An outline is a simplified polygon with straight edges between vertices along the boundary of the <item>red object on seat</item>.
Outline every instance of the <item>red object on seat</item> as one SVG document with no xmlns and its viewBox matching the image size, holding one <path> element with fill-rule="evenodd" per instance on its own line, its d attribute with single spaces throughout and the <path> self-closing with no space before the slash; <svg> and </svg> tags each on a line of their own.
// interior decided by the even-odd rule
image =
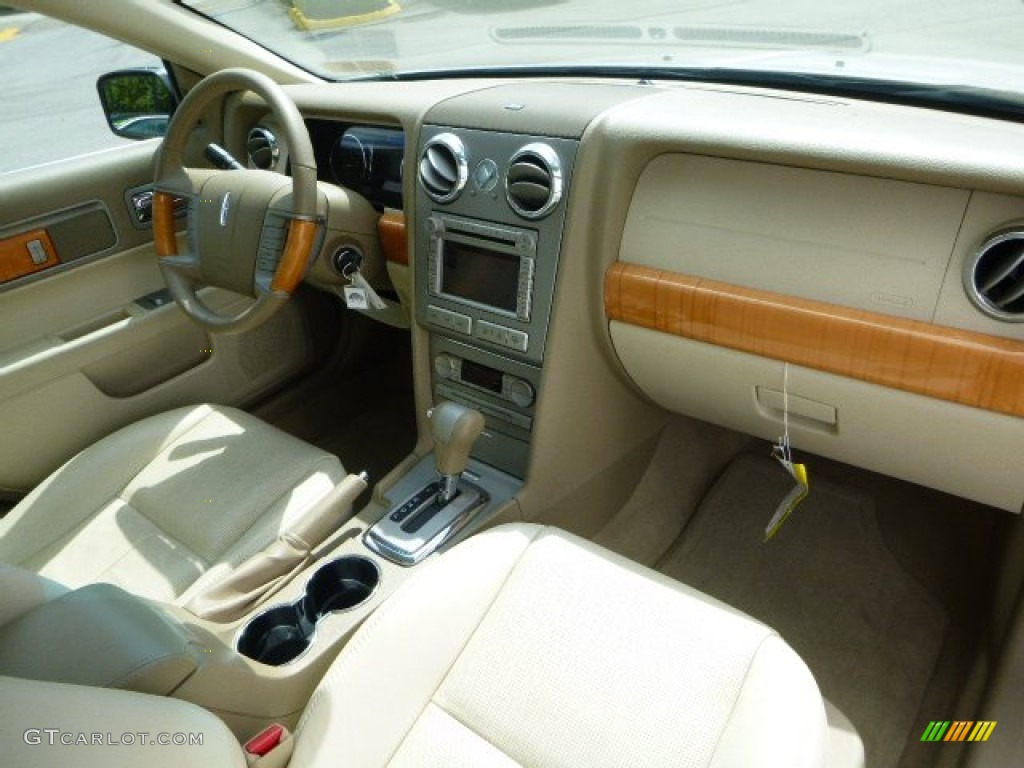
<svg viewBox="0 0 1024 768">
<path fill-rule="evenodd" d="M 284 727 L 279 724 L 273 724 L 248 740 L 244 746 L 245 751 L 251 754 L 259 756 L 264 756 L 276 747 L 281 741 L 284 735 L 285 731 Z"/>
</svg>

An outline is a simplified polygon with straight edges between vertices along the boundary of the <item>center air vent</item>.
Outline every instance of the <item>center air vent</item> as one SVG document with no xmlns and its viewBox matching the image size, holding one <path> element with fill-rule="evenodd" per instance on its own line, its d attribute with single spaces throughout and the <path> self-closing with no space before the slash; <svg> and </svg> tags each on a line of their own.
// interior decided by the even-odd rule
<svg viewBox="0 0 1024 768">
<path fill-rule="evenodd" d="M 964 277 L 966 288 L 971 299 L 982 311 L 1000 320 L 1015 322 L 1024 322 L 1024 230 L 1012 230 L 999 233 L 989 238 L 972 258 L 967 261 Z"/>
<path fill-rule="evenodd" d="M 272 170 L 276 164 L 279 156 L 279 145 L 276 136 L 267 128 L 260 126 L 256 126 L 249 131 L 247 138 L 247 151 L 250 167 L 263 170 Z"/>
<path fill-rule="evenodd" d="M 468 179 L 468 164 L 464 145 L 459 137 L 451 133 L 445 133 L 434 137 L 426 143 L 419 164 L 419 179 L 425 191 L 431 198 L 440 203 L 448 203 L 455 199 L 463 189 Z"/>
<path fill-rule="evenodd" d="M 532 143 L 523 147 L 512 156 L 506 176 L 506 196 L 510 205 L 517 214 L 528 219 L 539 219 L 550 213 L 562 197 L 563 181 L 561 166 L 558 155 L 549 145 L 542 143 Z"/>
</svg>

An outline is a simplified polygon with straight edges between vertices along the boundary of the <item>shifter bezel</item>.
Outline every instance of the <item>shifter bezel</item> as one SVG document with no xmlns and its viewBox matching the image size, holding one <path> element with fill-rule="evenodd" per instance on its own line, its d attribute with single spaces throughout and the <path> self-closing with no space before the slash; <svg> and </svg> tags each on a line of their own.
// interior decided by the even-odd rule
<svg viewBox="0 0 1024 768">
<path fill-rule="evenodd" d="M 458 534 L 490 500 L 490 495 L 480 487 L 459 477 L 456 496 L 446 504 L 440 502 L 441 480 L 434 480 L 407 497 L 399 504 L 392 507 L 372 526 L 364 533 L 363 540 L 366 547 L 382 557 L 406 567 L 419 563 Z M 432 505 L 437 509 L 428 514 Z"/>
</svg>

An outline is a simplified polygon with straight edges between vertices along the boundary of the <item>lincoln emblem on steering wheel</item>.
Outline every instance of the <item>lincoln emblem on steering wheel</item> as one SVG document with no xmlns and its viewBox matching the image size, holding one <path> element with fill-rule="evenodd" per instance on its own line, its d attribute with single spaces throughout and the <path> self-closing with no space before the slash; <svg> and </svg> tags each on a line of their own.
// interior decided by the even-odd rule
<svg viewBox="0 0 1024 768">
<path fill-rule="evenodd" d="M 222 227 L 226 227 L 230 210 L 231 192 L 226 192 L 223 197 L 220 209 L 219 224 Z"/>
</svg>

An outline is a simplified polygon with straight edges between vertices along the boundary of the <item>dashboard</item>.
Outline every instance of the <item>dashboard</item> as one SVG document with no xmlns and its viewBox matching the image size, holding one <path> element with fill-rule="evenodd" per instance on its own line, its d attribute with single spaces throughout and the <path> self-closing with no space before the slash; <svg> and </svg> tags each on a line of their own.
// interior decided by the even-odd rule
<svg viewBox="0 0 1024 768">
<path fill-rule="evenodd" d="M 533 484 L 539 495 L 558 493 L 643 446 L 671 411 L 762 438 L 776 439 L 788 420 L 794 447 L 1013 511 L 1023 508 L 1018 459 L 1024 448 L 1024 160 L 1019 150 L 1024 127 L 1010 122 L 890 104 L 720 85 L 553 81 L 455 81 L 288 88 L 307 118 L 322 179 L 364 195 L 377 210 L 400 210 L 408 261 L 387 255 L 387 277 L 400 298 L 418 348 L 416 375 L 423 399 L 458 399 L 484 411 L 490 431 L 477 457 Z M 240 121 L 251 128 L 260 118 L 251 105 Z"/>
</svg>

